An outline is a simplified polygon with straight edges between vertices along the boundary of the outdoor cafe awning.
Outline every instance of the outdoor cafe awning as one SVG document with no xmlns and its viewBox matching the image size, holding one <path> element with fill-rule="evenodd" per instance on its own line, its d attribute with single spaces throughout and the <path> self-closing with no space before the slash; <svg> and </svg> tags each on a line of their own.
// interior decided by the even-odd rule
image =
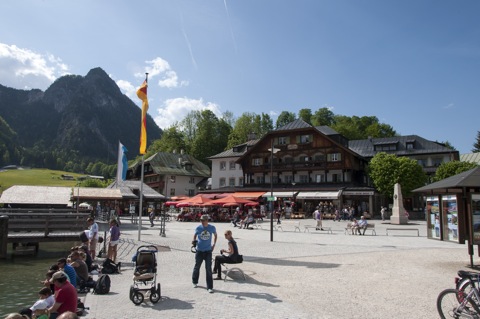
<svg viewBox="0 0 480 319">
<path fill-rule="evenodd" d="M 336 191 L 327 191 L 307 192 L 299 192 L 299 194 L 295 197 L 298 199 L 338 199 L 342 191 L 343 190 L 340 190 Z"/>
<path fill-rule="evenodd" d="M 259 197 L 265 194 L 265 192 L 261 191 L 263 192 L 237 192 L 233 193 L 233 196 L 245 199 L 251 200 L 255 200 Z"/>
<path fill-rule="evenodd" d="M 288 197 L 293 197 L 296 192 L 292 191 L 274 191 L 273 194 L 273 196 L 278 198 L 279 197 L 283 198 Z M 271 196 L 271 192 L 267 192 L 263 194 L 262 197 L 269 197 Z"/>
</svg>

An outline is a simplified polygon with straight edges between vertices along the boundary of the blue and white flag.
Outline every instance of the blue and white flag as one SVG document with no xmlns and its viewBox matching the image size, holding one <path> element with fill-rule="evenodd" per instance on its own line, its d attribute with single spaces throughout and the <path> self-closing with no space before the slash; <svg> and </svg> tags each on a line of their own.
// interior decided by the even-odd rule
<svg viewBox="0 0 480 319">
<path fill-rule="evenodd" d="M 117 173 L 116 180 L 118 184 L 118 182 L 126 180 L 126 176 L 128 167 L 128 163 L 126 155 L 127 150 L 126 147 L 119 142 L 118 160 Z"/>
</svg>

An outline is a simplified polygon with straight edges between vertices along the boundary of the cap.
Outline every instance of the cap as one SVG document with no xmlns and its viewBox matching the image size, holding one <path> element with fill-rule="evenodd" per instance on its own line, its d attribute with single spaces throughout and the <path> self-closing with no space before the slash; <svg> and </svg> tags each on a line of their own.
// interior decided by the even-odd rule
<svg viewBox="0 0 480 319">
<path fill-rule="evenodd" d="M 34 305 L 29 309 L 33 311 L 39 310 L 43 310 L 48 308 L 48 303 L 44 300 L 37 300 Z"/>
<path fill-rule="evenodd" d="M 201 221 L 207 220 L 208 222 L 209 218 L 209 217 L 206 213 L 204 216 L 203 214 L 200 218 Z"/>
<path fill-rule="evenodd" d="M 65 272 L 61 271 L 56 271 L 58 272 L 55 272 L 50 280 L 50 281 L 52 284 L 55 280 L 67 278 L 67 276 Z"/>
</svg>

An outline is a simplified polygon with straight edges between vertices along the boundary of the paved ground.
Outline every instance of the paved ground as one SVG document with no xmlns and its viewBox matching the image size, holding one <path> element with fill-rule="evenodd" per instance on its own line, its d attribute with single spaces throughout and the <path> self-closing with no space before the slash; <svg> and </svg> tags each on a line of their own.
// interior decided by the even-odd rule
<svg viewBox="0 0 480 319">
<path fill-rule="evenodd" d="M 223 235 L 224 230 L 231 229 L 244 257 L 244 263 L 240 266 L 248 276 L 246 281 L 235 274 L 225 282 L 214 281 L 215 294 L 208 294 L 205 285 L 205 273 L 203 268 L 198 288 L 194 289 L 191 283 L 191 274 L 195 257 L 190 251 L 190 245 L 196 223 L 167 222 L 166 237 L 160 237 L 158 228 L 142 227 L 141 243 L 137 241 L 138 233 L 135 226 L 125 222 L 122 226 L 122 239 L 120 259 L 123 265 L 121 274 L 112 276 L 112 287 L 109 295 L 86 295 L 85 302 L 90 309 L 86 317 L 99 319 L 114 318 L 276 318 L 438 318 L 435 306 L 438 293 L 443 289 L 453 287 L 457 269 L 465 269 L 469 261 L 467 246 L 427 239 L 425 222 L 414 221 L 411 225 L 400 227 L 420 229 L 420 238 L 414 232 L 399 232 L 386 237 L 385 230 L 389 225 L 375 220 L 377 236 L 353 236 L 344 234 L 345 222 L 324 221 L 324 225 L 332 227 L 333 235 L 326 232 L 293 232 L 295 221 L 286 220 L 282 224 L 284 231 L 274 231 L 274 242 L 270 242 L 270 232 L 265 225 L 262 229 L 247 230 L 234 228 L 227 224 L 214 224 L 219 234 L 216 253 L 227 245 Z M 138 245 L 150 243 L 170 247 L 158 254 L 158 281 L 162 288 L 162 300 L 156 304 L 146 303 L 136 307 L 129 299 L 129 289 L 132 282 L 133 266 L 130 261 Z M 301 225 L 314 224 L 314 220 L 302 220 Z"/>
</svg>

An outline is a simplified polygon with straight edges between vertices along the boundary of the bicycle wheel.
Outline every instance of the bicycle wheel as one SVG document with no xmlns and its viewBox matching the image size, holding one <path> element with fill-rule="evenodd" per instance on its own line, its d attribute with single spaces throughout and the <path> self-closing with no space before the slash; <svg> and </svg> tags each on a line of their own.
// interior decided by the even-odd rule
<svg viewBox="0 0 480 319">
<path fill-rule="evenodd" d="M 455 289 L 447 289 L 442 291 L 437 298 L 437 310 L 439 314 L 441 319 L 452 318 L 473 318 L 476 314 L 472 312 L 464 305 L 468 303 L 461 297 L 458 297 L 459 291 Z M 462 292 L 460 292 L 460 296 L 464 296 Z M 459 303 L 459 299 L 463 301 Z"/>
</svg>

